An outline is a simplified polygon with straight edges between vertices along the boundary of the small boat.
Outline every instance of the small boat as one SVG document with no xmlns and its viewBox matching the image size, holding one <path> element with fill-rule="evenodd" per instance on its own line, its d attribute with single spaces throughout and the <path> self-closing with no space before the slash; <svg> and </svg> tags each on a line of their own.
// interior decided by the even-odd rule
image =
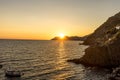
<svg viewBox="0 0 120 80">
<path fill-rule="evenodd" d="M 5 76 L 8 77 L 21 77 L 22 75 L 23 74 L 19 71 L 5 71 Z"/>
</svg>

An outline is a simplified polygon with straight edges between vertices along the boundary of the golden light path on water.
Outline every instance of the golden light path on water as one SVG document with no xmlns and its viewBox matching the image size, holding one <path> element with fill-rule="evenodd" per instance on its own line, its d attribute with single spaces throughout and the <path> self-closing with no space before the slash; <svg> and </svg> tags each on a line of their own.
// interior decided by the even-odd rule
<svg viewBox="0 0 120 80">
<path fill-rule="evenodd" d="M 96 80 L 106 80 L 104 76 L 106 76 L 104 70 L 102 73 L 102 70 L 91 70 L 89 67 L 88 69 L 79 64 L 80 65 L 75 65 L 77 64 L 67 62 L 66 60 L 72 59 L 79 58 L 83 55 L 83 51 L 87 46 L 82 45 L 78 45 L 79 41 L 63 41 L 65 40 L 57 41 L 29 41 L 11 40 L 1 40 L 0 43 L 0 56 L 1 54 L 0 60 L 3 67 L 0 71 L 0 80 L 11 80 L 11 79 L 5 77 L 4 74 L 4 69 L 7 69 L 8 67 L 12 67 L 12 70 L 19 70 L 24 74 L 21 78 L 13 79 L 12 80 L 91 80 L 89 79 Z"/>
<path fill-rule="evenodd" d="M 55 70 L 60 70 L 65 69 L 69 67 L 69 65 L 66 61 L 65 59 L 69 56 L 65 53 L 65 46 L 64 41 L 59 41 L 59 46 L 58 44 L 59 48 L 58 46 L 58 52 L 59 52 L 57 57 L 56 64 L 57 64 L 55 68 L 57 69 Z M 59 79 L 59 80 L 68 78 L 70 76 L 74 74 L 74 72 L 73 71 L 69 71 L 65 70 L 67 71 L 60 74 L 53 76 L 55 79 Z"/>
</svg>

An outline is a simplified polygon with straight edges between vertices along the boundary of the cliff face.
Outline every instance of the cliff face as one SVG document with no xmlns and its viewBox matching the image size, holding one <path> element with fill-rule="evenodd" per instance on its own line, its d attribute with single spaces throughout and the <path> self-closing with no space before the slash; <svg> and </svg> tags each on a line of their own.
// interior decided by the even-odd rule
<svg viewBox="0 0 120 80">
<path fill-rule="evenodd" d="M 110 36 L 108 33 L 107 35 L 107 33 L 117 26 L 119 26 L 120 24 L 120 13 L 117 14 L 111 17 L 97 29 L 96 29 L 94 33 L 89 36 L 84 42 L 84 44 L 89 45 L 95 45 L 96 43 L 100 44 L 105 42 L 106 41 L 107 41 Z M 112 35 L 111 34 L 111 36 L 112 36 Z"/>
<path fill-rule="evenodd" d="M 84 44 L 90 45 L 90 47 L 85 50 L 85 55 L 80 59 L 71 60 L 74 62 L 79 63 L 81 63 L 89 66 L 93 66 L 108 67 L 115 67 L 120 65 L 120 13 L 116 14 L 116 15 L 111 17 L 103 24 L 92 34 L 85 40 Z"/>
<path fill-rule="evenodd" d="M 92 46 L 90 46 L 90 47 L 85 50 L 85 55 L 79 60 L 83 63 L 88 64 L 94 66 L 110 67 L 112 67 L 120 65 L 120 13 L 116 14 L 116 15 L 111 17 L 102 25 L 96 30 L 95 31 L 93 34 L 88 37 L 84 43 Z"/>
</svg>

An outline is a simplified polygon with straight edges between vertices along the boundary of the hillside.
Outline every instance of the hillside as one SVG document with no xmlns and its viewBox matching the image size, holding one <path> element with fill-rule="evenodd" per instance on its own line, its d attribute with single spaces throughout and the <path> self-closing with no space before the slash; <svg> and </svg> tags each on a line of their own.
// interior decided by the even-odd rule
<svg viewBox="0 0 120 80">
<path fill-rule="evenodd" d="M 88 66 L 92 66 L 107 67 L 115 67 L 120 65 L 120 13 L 117 14 L 111 17 L 103 24 L 97 29 L 96 29 L 94 33 L 89 36 L 88 37 L 84 42 L 84 44 L 89 45 L 91 46 L 89 47 L 85 50 L 85 55 L 81 58 L 80 59 L 68 60 L 76 63 L 81 63 Z"/>
<path fill-rule="evenodd" d="M 113 34 L 109 34 L 109 30 L 110 31 L 116 27 L 120 25 L 120 11 L 119 13 L 111 17 L 104 23 L 94 31 L 94 33 L 89 36 L 84 42 L 84 44 L 89 45 L 95 45 L 97 42 L 97 44 L 100 43 L 98 44 L 103 43 L 108 40 L 108 38 L 112 37 L 113 35 L 114 37 L 114 31 Z"/>
</svg>

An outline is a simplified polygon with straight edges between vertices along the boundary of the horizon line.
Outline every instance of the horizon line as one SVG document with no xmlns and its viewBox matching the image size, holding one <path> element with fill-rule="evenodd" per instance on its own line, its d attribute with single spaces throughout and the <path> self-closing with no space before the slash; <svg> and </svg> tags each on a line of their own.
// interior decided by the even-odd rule
<svg viewBox="0 0 120 80">
<path fill-rule="evenodd" d="M 9 38 L 0 38 L 0 40 L 33 40 L 37 41 L 42 40 L 52 40 L 50 39 L 21 39 Z"/>
</svg>

